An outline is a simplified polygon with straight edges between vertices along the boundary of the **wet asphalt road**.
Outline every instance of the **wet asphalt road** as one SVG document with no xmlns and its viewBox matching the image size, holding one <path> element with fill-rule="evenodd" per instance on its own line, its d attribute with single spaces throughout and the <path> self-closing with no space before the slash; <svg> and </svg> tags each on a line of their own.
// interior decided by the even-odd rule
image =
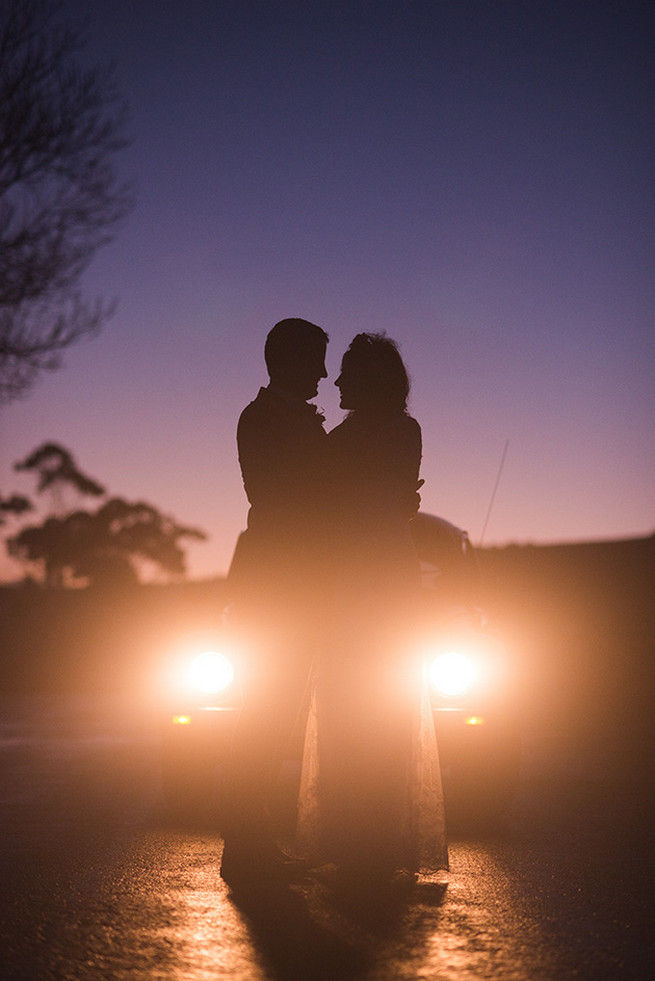
<svg viewBox="0 0 655 981">
<path fill-rule="evenodd" d="M 34 696 L 4 700 L 0 733 L 0 975 L 3 981 L 94 981 L 100 979 L 183 981 L 293 979 L 345 981 L 412 981 L 423 978 L 534 981 L 649 979 L 654 975 L 653 936 L 655 932 L 651 820 L 647 768 L 613 740 L 571 753 L 564 742 L 533 733 L 526 736 L 521 787 L 505 828 L 493 836 L 454 830 L 450 842 L 451 870 L 437 881 L 421 883 L 408 893 L 376 905 L 337 897 L 324 885 L 314 884 L 268 894 L 249 902 L 232 897 L 218 875 L 222 842 L 211 821 L 177 824 L 163 806 L 159 787 L 157 726 L 124 700 Z"/>
</svg>

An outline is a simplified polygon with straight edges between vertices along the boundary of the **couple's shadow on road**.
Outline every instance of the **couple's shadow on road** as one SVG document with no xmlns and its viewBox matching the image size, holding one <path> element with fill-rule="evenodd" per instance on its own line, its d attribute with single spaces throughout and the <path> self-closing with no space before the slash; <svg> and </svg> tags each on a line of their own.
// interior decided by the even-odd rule
<svg viewBox="0 0 655 981">
<path fill-rule="evenodd" d="M 248 922 L 253 942 L 267 969 L 277 981 L 293 981 L 310 978 L 314 981 L 353 981 L 367 972 L 384 956 L 392 956 L 395 946 L 399 948 L 408 917 L 418 907 L 440 907 L 444 900 L 447 884 L 440 881 L 418 882 L 404 890 L 335 890 L 318 881 L 308 879 L 292 886 L 270 885 L 230 893 L 230 898 Z M 414 938 L 420 940 L 421 930 Z"/>
</svg>

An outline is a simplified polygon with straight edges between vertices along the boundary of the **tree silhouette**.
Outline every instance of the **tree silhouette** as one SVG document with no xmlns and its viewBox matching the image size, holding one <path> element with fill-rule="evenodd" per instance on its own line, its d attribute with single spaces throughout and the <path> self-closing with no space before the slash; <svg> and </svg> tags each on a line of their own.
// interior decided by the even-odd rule
<svg viewBox="0 0 655 981">
<path fill-rule="evenodd" d="M 39 475 L 37 490 L 40 493 L 46 490 L 51 492 L 53 503 L 56 509 L 61 510 L 65 490 L 70 488 L 78 495 L 104 496 L 106 490 L 96 481 L 81 472 L 69 451 L 55 443 L 44 443 L 29 455 L 25 460 L 14 465 L 16 471 L 34 471 Z M 34 510 L 34 506 L 29 499 L 21 495 L 14 494 L 7 498 L 0 497 L 0 525 L 4 524 L 7 514 L 19 515 L 29 510 Z"/>
<path fill-rule="evenodd" d="M 137 582 L 143 566 L 155 567 L 164 577 L 182 578 L 185 573 L 185 556 L 182 544 L 185 540 L 206 540 L 206 534 L 199 529 L 181 525 L 146 502 L 130 503 L 119 497 L 111 497 L 103 502 L 95 512 L 77 509 L 64 514 L 51 514 L 39 525 L 29 525 L 6 541 L 8 554 L 27 564 L 36 564 L 47 584 L 53 586 Z M 55 443 L 44 443 L 14 467 L 18 471 L 31 471 L 37 476 L 37 492 L 55 492 L 59 505 L 62 488 L 71 487 L 79 494 L 97 497 L 107 497 L 104 487 L 81 471 L 69 451 Z M 20 502 L 31 503 L 15 494 L 5 505 L 13 500 L 15 513 L 27 510 Z"/>
<path fill-rule="evenodd" d="M 80 510 L 63 517 L 49 517 L 42 525 L 27 527 L 7 542 L 8 554 L 22 561 L 41 564 L 47 585 L 54 586 L 92 583 L 96 585 L 138 582 L 139 567 L 144 563 L 154 565 L 167 576 L 177 578 L 185 574 L 184 552 L 180 544 L 183 539 L 206 540 L 206 534 L 198 529 L 182 526 L 145 502 L 129 503 L 120 498 L 111 498 L 94 513 Z"/>
<path fill-rule="evenodd" d="M 76 285 L 98 248 L 107 243 L 117 222 L 127 213 L 131 204 L 128 187 L 117 183 L 113 165 L 113 155 L 125 145 L 125 105 L 115 90 L 110 69 L 82 69 L 78 56 L 84 40 L 62 18 L 62 4 L 56 0 L 4 0 L 0 7 L 0 404 L 27 393 L 41 372 L 59 368 L 63 350 L 84 336 L 96 332 L 113 311 L 113 305 L 100 298 L 90 301 L 83 299 Z"/>
<path fill-rule="evenodd" d="M 24 495 L 13 494 L 7 498 L 0 498 L 0 525 L 5 524 L 5 514 L 12 514 L 19 515 L 33 509 L 33 505 Z"/>
<path fill-rule="evenodd" d="M 46 490 L 51 490 L 58 496 L 64 487 L 71 487 L 79 494 L 99 497 L 105 495 L 105 488 L 96 481 L 81 472 L 70 452 L 56 443 L 44 443 L 33 452 L 22 462 L 18 462 L 14 466 L 15 471 L 34 471 L 39 475 L 37 490 L 40 493 Z"/>
</svg>

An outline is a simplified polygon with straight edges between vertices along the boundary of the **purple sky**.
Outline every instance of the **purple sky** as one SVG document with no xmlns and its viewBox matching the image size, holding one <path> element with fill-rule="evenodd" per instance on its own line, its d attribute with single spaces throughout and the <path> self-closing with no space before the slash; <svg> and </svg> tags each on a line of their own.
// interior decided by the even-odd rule
<svg viewBox="0 0 655 981">
<path fill-rule="evenodd" d="M 262 352 L 266 331 L 282 316 L 304 316 L 329 331 L 328 379 L 318 393 L 330 428 L 342 418 L 333 382 L 347 342 L 361 329 L 384 330 L 399 342 L 414 383 L 410 409 L 424 428 L 423 508 L 466 528 L 479 541 L 506 440 L 510 445 L 484 542 L 560 542 L 650 534 L 654 529 L 653 133 L 652 35 L 644 2 L 452 2 L 343 2 L 70 0 L 69 7 L 89 18 L 91 60 L 115 60 L 118 80 L 131 105 L 133 144 L 120 158 L 121 174 L 135 181 L 137 206 L 113 244 L 98 254 L 84 280 L 86 291 L 119 298 L 118 312 L 97 339 L 70 350 L 64 370 L 43 378 L 31 396 L 0 413 L 0 482 L 4 491 L 31 490 L 32 483 L 12 473 L 12 464 L 47 439 L 71 449 L 81 468 L 130 500 L 143 499 L 212 535 L 208 543 L 189 548 L 189 572 L 201 576 L 225 572 L 247 510 L 238 469 L 234 434 L 238 413 L 266 380 Z"/>
</svg>

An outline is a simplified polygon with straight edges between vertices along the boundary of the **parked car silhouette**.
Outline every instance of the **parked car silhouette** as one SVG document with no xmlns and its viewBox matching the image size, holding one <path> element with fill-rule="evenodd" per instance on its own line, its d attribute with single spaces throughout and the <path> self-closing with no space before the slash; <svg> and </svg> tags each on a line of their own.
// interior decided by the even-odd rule
<svg viewBox="0 0 655 981">
<path fill-rule="evenodd" d="M 411 525 L 423 575 L 423 602 L 420 641 L 424 649 L 443 780 L 447 822 L 452 826 L 463 822 L 485 827 L 501 819 L 512 799 L 519 773 L 520 743 L 515 707 L 517 696 L 507 651 L 492 630 L 479 602 L 478 570 L 475 553 L 466 533 L 443 519 L 419 512 Z M 170 807 L 179 814 L 193 814 L 209 806 L 220 815 L 222 773 L 240 704 L 238 644 L 225 629 L 198 633 L 182 639 L 172 665 L 173 684 L 162 735 L 162 766 L 164 794 Z M 302 720 L 280 785 L 281 811 L 292 816 L 295 789 L 299 778 L 303 731 Z"/>
</svg>

